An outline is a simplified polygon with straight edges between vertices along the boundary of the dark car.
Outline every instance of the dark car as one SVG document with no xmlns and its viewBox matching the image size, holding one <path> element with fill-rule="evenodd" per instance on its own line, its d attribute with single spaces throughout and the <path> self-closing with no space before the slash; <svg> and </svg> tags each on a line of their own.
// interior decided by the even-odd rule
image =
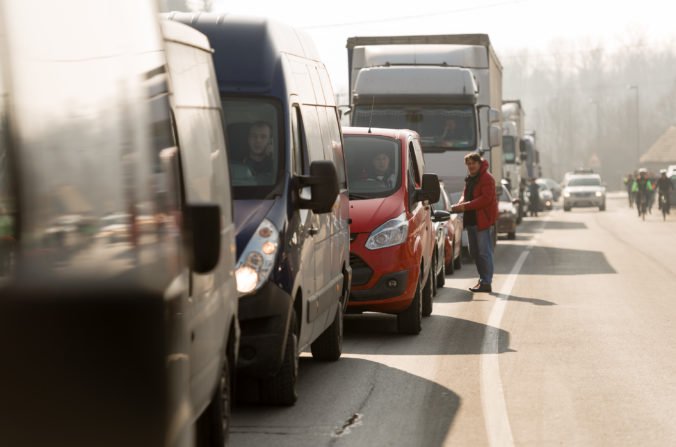
<svg viewBox="0 0 676 447">
<path fill-rule="evenodd" d="M 242 329 L 238 370 L 241 377 L 258 388 L 260 400 L 269 404 L 292 405 L 297 400 L 296 385 L 299 353 L 308 348 L 317 360 L 334 361 L 341 357 L 343 317 L 350 290 L 351 272 L 349 256 L 348 197 L 342 139 L 334 93 L 327 71 L 311 39 L 299 30 L 266 19 L 241 17 L 228 14 L 189 14 L 171 13 L 168 18 L 190 25 L 207 35 L 214 49 L 214 61 L 224 113 L 234 197 L 238 264 L 235 272 L 240 293 L 239 320 Z"/>
</svg>

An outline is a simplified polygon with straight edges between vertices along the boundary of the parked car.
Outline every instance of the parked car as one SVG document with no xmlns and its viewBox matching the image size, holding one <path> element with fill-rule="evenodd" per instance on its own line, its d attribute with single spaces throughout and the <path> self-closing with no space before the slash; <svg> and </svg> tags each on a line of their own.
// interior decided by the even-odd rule
<svg viewBox="0 0 676 447">
<path fill-rule="evenodd" d="M 208 42 L 202 34 L 175 23 L 161 34 L 153 1 L 118 0 L 114 14 L 85 17 L 73 4 L 39 0 L 35 2 L 2 2 L 0 49 L 0 200 L 9 216 L 10 244 L 0 244 L 0 318 L 0 350 L 4 359 L 0 374 L 0 446 L 189 446 L 223 445 L 227 435 L 231 369 L 236 361 L 238 334 L 232 209 L 220 106 Z M 127 243 L 113 243 L 97 236 L 97 222 L 112 210 L 125 210 L 117 224 L 126 226 Z M 77 235 L 78 243 L 52 251 L 43 246 L 57 222 L 63 234 Z M 146 209 L 167 217 L 164 226 L 151 226 L 137 238 Z M 36 414 L 49 414 L 40 430 L 36 430 Z M 77 229 L 83 221 L 72 216 L 87 216 L 87 224 Z"/>
<path fill-rule="evenodd" d="M 606 189 L 601 180 L 600 174 L 573 174 L 568 177 L 562 193 L 563 197 L 563 207 L 565 212 L 569 211 L 574 207 L 598 207 L 600 211 L 605 211 L 606 207 Z"/>
<path fill-rule="evenodd" d="M 351 235 L 350 258 L 354 273 L 348 309 L 353 312 L 371 311 L 396 314 L 399 333 L 418 334 L 421 330 L 421 318 L 432 313 L 433 298 L 435 234 L 432 225 L 433 216 L 429 204 L 438 201 L 441 192 L 437 175 L 424 173 L 425 166 L 418 133 L 407 130 L 352 128 L 343 128 L 350 194 Z M 447 211 L 434 211 L 434 219 L 440 221 L 448 220 L 451 216 Z"/>
<path fill-rule="evenodd" d="M 311 39 L 299 30 L 266 19 L 241 17 L 229 14 L 191 14 L 171 13 L 167 17 L 194 27 L 208 36 L 214 49 L 214 60 L 222 99 L 232 174 L 238 259 L 236 274 L 240 293 L 239 318 L 242 330 L 238 368 L 240 376 L 257 387 L 262 403 L 292 405 L 297 399 L 296 385 L 299 353 L 309 347 L 315 359 L 333 362 L 341 357 L 343 316 L 350 291 L 351 273 L 349 258 L 348 196 L 342 141 L 335 98 L 328 73 Z"/>
<path fill-rule="evenodd" d="M 541 178 L 536 180 L 537 183 L 541 183 L 545 184 L 552 194 L 553 201 L 557 203 L 561 195 L 562 190 L 561 185 L 554 180 L 550 178 Z"/>
<path fill-rule="evenodd" d="M 498 234 L 507 234 L 508 239 L 512 240 L 516 239 L 517 224 L 518 218 L 518 209 L 517 207 L 519 200 L 512 197 L 504 183 L 497 187 L 496 193 L 498 198 L 498 204 L 499 214 L 497 224 L 497 230 Z"/>
<path fill-rule="evenodd" d="M 445 238 L 443 251 L 444 255 L 445 274 L 453 274 L 457 268 L 462 269 L 462 241 L 463 219 L 462 213 L 453 213 L 445 224 Z M 432 205 L 433 210 L 444 210 L 450 212 L 452 204 L 444 188 L 442 182 L 440 197 L 438 201 Z"/>
</svg>

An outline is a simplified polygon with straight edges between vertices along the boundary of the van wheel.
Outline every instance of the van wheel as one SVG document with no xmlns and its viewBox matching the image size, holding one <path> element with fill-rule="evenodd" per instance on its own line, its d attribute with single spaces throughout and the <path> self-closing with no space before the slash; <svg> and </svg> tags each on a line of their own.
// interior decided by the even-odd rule
<svg viewBox="0 0 676 447">
<path fill-rule="evenodd" d="M 342 351 L 343 329 L 343 307 L 341 302 L 338 302 L 335 316 L 332 323 L 311 345 L 311 351 L 314 359 L 322 361 L 337 361 L 341 356 Z"/>
<path fill-rule="evenodd" d="M 571 207 L 567 206 L 564 206 L 563 208 L 564 212 L 569 212 L 571 211 Z"/>
<path fill-rule="evenodd" d="M 420 333 L 422 320 L 422 279 L 420 274 L 414 295 L 414 298 L 408 308 L 397 315 L 397 320 L 398 332 L 404 334 L 416 335 Z"/>
<path fill-rule="evenodd" d="M 198 419 L 195 427 L 197 447 L 205 447 L 229 445 L 228 437 L 230 422 L 231 396 L 231 376 L 228 359 L 226 358 L 220 379 L 210 403 L 203 413 Z"/>
<path fill-rule="evenodd" d="M 260 390 L 261 402 L 264 404 L 284 406 L 290 406 L 294 405 L 297 399 L 296 383 L 298 374 L 298 341 L 297 336 L 294 330 L 295 324 L 295 317 L 290 326 L 285 346 L 284 358 L 279 371 L 271 377 L 260 380 Z"/>
<path fill-rule="evenodd" d="M 509 232 L 507 235 L 508 239 L 511 240 L 515 240 L 516 238 L 516 232 Z"/>
</svg>

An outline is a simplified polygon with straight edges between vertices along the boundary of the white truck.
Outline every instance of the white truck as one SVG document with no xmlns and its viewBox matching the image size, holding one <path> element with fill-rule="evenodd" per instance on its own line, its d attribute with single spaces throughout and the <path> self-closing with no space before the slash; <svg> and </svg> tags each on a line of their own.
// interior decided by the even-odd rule
<svg viewBox="0 0 676 447">
<path fill-rule="evenodd" d="M 515 196 L 518 194 L 518 187 L 522 177 L 522 163 L 520 150 L 521 142 L 525 136 L 524 131 L 525 112 L 521 104 L 520 100 L 505 100 L 502 105 L 502 125 L 503 135 L 502 139 L 503 159 L 503 179 L 509 181 L 510 193 Z"/>
<path fill-rule="evenodd" d="M 420 134 L 426 162 L 443 182 L 447 193 L 452 194 L 461 191 L 466 173 L 463 158 L 468 152 L 482 151 L 491 164 L 491 172 L 499 183 L 502 177 L 502 164 L 501 131 L 499 126 L 502 97 L 502 68 L 486 34 L 471 34 L 467 35 L 394 36 L 352 37 L 347 42 L 350 86 L 351 125 L 358 126 L 413 129 Z"/>
</svg>

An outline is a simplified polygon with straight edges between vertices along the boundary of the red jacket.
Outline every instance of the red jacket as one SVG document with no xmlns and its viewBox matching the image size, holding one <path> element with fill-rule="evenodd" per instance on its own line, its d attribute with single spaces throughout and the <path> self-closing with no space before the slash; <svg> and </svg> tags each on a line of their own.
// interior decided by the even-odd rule
<svg viewBox="0 0 676 447">
<path fill-rule="evenodd" d="M 473 190 L 473 197 L 471 201 L 465 201 L 464 198 L 467 192 L 466 186 L 459 204 L 463 206 L 465 211 L 475 210 L 477 219 L 477 229 L 480 231 L 488 229 L 495 225 L 498 215 L 498 204 L 497 199 L 495 178 L 488 172 L 489 162 L 483 159 L 481 166 L 478 180 Z"/>
</svg>

